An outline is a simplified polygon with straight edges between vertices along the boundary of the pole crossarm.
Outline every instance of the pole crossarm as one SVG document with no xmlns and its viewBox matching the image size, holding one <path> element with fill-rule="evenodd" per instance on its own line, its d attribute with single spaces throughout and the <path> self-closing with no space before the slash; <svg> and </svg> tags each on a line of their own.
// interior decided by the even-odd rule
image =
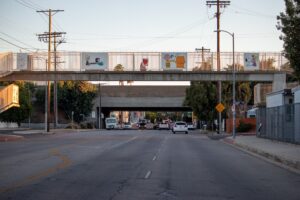
<svg viewBox="0 0 300 200">
<path fill-rule="evenodd" d="M 39 13 L 44 13 L 48 15 L 49 13 L 50 10 L 51 12 L 51 16 L 52 16 L 59 12 L 64 12 L 64 10 L 57 10 L 59 9 L 55 10 L 50 9 L 48 10 L 41 10 L 35 11 Z"/>
<path fill-rule="evenodd" d="M 54 32 L 48 33 L 50 32 L 44 32 L 46 33 L 38 34 L 37 34 L 39 41 L 47 42 L 48 44 L 49 40 L 49 37 L 54 38 L 59 38 L 63 36 L 63 35 L 67 33 L 65 32 Z M 62 41 L 56 42 L 59 43 L 65 42 L 63 37 L 61 40 Z M 53 41 L 52 43 L 54 43 Z"/>
<path fill-rule="evenodd" d="M 206 1 L 206 5 L 209 6 L 211 6 L 218 5 L 219 3 L 220 7 L 225 7 L 229 5 L 230 5 L 230 1 L 219 1 L 216 0 L 212 1 Z"/>
</svg>

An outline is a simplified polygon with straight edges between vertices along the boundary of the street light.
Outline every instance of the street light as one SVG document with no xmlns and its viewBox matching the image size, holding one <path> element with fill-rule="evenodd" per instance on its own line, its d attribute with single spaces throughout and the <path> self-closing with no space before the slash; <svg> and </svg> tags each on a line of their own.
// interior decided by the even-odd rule
<svg viewBox="0 0 300 200">
<path fill-rule="evenodd" d="M 233 65 L 232 63 L 233 71 L 232 75 L 233 77 L 233 103 L 232 107 L 233 117 L 233 128 L 232 133 L 233 139 L 235 139 L 236 133 L 235 129 L 236 123 L 236 92 L 235 87 L 236 83 L 235 61 L 235 40 L 234 33 L 231 33 L 225 30 L 217 30 L 213 32 L 224 32 L 232 36 L 232 40 L 233 58 Z"/>
</svg>

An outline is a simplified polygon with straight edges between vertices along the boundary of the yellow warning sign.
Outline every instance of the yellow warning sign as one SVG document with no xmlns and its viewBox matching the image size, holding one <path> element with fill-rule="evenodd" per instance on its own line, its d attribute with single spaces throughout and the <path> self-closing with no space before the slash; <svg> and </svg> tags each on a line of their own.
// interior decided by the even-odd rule
<svg viewBox="0 0 300 200">
<path fill-rule="evenodd" d="M 215 107 L 218 112 L 222 112 L 225 108 L 223 104 L 221 103 L 220 103 Z"/>
</svg>

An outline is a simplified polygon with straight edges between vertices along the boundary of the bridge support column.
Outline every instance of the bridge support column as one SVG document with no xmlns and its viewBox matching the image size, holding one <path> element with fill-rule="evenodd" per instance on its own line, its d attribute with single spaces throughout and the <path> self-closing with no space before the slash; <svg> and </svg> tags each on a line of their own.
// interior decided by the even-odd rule
<svg viewBox="0 0 300 200">
<path fill-rule="evenodd" d="M 272 85 L 272 90 L 273 92 L 285 89 L 286 87 L 286 74 L 284 73 L 280 74 L 274 74 L 274 77 Z"/>
</svg>

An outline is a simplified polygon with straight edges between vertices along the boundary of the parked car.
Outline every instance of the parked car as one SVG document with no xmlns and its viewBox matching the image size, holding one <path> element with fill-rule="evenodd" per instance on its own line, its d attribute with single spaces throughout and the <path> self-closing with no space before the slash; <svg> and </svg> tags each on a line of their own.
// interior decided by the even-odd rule
<svg viewBox="0 0 300 200">
<path fill-rule="evenodd" d="M 125 124 L 124 122 L 123 129 L 131 129 L 132 127 L 131 123 L 130 122 L 126 122 Z"/>
<path fill-rule="evenodd" d="M 178 121 L 176 122 L 175 122 L 173 127 L 172 130 L 173 134 L 175 134 L 177 132 L 185 132 L 185 134 L 188 134 L 188 127 L 186 123 L 182 121 Z"/>
<path fill-rule="evenodd" d="M 147 120 L 145 119 L 143 119 L 138 122 L 140 130 L 141 129 L 145 129 L 146 128 Z"/>
<path fill-rule="evenodd" d="M 188 129 L 188 130 L 192 130 L 196 129 L 195 125 L 193 124 L 195 123 L 189 122 L 191 123 L 187 123 Z"/>
<path fill-rule="evenodd" d="M 165 123 L 159 123 L 158 128 L 159 130 L 164 129 L 169 129 L 169 124 Z"/>
<path fill-rule="evenodd" d="M 153 129 L 154 125 L 153 123 L 148 123 L 145 125 L 146 129 Z"/>
</svg>

